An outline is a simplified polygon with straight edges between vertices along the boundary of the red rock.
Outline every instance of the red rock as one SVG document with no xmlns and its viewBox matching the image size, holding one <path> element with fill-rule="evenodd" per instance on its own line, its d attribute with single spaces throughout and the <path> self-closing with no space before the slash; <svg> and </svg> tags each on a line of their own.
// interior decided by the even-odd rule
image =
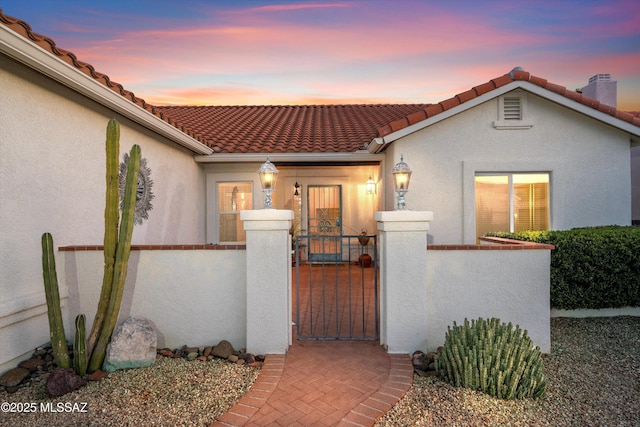
<svg viewBox="0 0 640 427">
<path fill-rule="evenodd" d="M 108 376 L 107 372 L 100 370 L 98 370 L 94 372 L 88 377 L 89 382 L 90 381 L 98 381 L 103 379 Z"/>
</svg>

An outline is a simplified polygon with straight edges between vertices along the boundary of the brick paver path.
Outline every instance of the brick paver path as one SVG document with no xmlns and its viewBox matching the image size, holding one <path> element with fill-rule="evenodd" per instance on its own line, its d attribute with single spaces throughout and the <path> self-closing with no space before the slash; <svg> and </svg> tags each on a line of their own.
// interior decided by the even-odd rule
<svg viewBox="0 0 640 427">
<path fill-rule="evenodd" d="M 209 427 L 232 426 L 370 426 L 396 403 L 412 387 L 413 371 L 409 355 L 387 354 L 377 342 L 359 341 L 296 341 L 285 355 L 267 355 L 265 363 L 257 380 L 241 400 Z"/>
</svg>

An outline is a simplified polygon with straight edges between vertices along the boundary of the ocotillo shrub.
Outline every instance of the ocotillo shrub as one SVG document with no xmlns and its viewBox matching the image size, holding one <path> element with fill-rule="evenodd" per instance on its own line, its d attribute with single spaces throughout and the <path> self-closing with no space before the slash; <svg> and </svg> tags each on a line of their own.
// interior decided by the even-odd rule
<svg viewBox="0 0 640 427">
<path fill-rule="evenodd" d="M 481 391 L 498 398 L 505 399 L 535 398 L 544 396 L 546 388 L 546 378 L 542 370 L 542 361 L 540 349 L 534 345 L 528 335 L 517 326 L 501 323 L 499 319 L 494 318 L 487 320 L 480 318 L 470 322 L 465 318 L 464 325 L 449 327 L 443 348 L 437 353 L 435 361 L 436 372 L 448 383 Z"/>
</svg>

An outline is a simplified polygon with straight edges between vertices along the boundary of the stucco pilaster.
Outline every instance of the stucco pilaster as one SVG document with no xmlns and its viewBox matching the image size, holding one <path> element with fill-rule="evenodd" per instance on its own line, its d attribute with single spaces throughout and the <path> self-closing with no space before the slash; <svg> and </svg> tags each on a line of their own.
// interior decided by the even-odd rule
<svg viewBox="0 0 640 427">
<path fill-rule="evenodd" d="M 389 211 L 375 213 L 375 219 L 378 223 L 378 229 L 380 233 L 381 266 L 380 337 L 381 344 L 386 347 L 389 353 L 411 353 L 417 350 L 426 350 L 427 324 L 427 232 L 433 216 L 432 212 L 422 211 Z"/>
<path fill-rule="evenodd" d="M 247 302 L 247 351 L 257 354 L 285 354 L 291 342 L 291 274 L 290 238 L 289 231 L 293 217 L 293 211 L 287 210 L 263 209 L 265 210 L 241 211 L 240 217 L 243 221 L 246 234 Z"/>
</svg>

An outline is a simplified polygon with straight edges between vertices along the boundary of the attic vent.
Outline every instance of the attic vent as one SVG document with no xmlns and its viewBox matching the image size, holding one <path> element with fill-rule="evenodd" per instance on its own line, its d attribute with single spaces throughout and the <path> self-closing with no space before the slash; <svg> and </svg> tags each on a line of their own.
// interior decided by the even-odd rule
<svg viewBox="0 0 640 427">
<path fill-rule="evenodd" d="M 522 106 L 520 97 L 505 97 L 503 103 L 503 120 L 522 120 Z"/>
</svg>

